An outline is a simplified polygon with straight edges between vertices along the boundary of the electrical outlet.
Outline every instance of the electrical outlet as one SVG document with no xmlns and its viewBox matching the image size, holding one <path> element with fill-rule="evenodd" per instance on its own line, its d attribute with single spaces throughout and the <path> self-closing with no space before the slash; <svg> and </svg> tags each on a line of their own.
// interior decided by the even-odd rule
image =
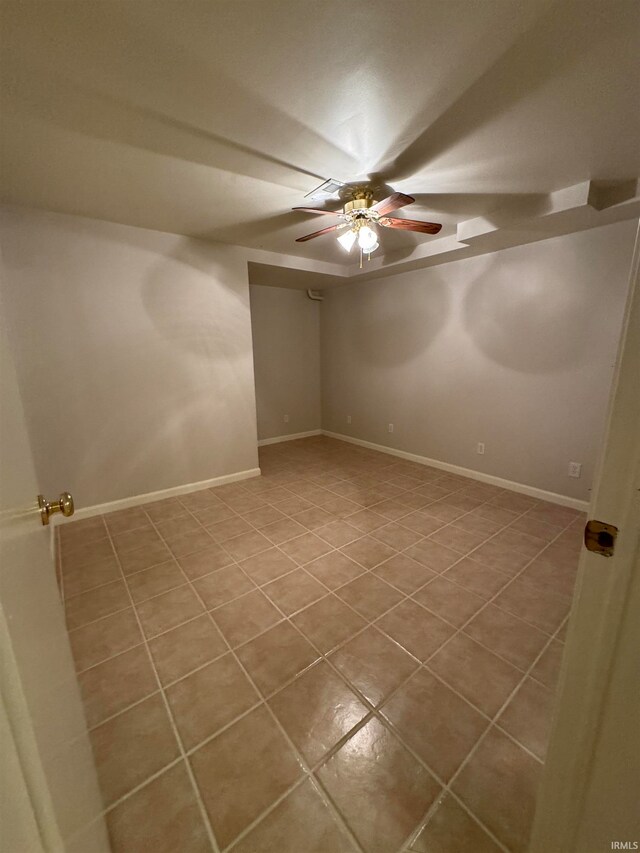
<svg viewBox="0 0 640 853">
<path fill-rule="evenodd" d="M 352 422 L 352 418 L 351 415 L 347 415 L 346 419 L 346 423 L 349 424 L 353 423 Z"/>
<path fill-rule="evenodd" d="M 284 423 L 289 423 L 289 416 L 290 415 L 286 414 L 284 416 Z"/>
<path fill-rule="evenodd" d="M 569 462 L 568 471 L 568 476 L 574 478 L 580 478 L 581 472 L 582 463 L 576 462 Z"/>
<path fill-rule="evenodd" d="M 478 442 L 477 445 L 477 454 L 482 455 L 486 454 L 485 453 L 485 444 L 482 442 Z"/>
<path fill-rule="evenodd" d="M 393 433 L 394 429 L 394 425 L 391 423 L 389 423 L 388 426 L 388 431 L 389 433 Z"/>
</svg>

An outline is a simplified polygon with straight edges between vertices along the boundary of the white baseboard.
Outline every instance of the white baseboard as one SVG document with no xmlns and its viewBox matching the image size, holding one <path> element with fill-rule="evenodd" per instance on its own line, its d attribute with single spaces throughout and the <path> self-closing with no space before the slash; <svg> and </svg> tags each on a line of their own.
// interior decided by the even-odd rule
<svg viewBox="0 0 640 853">
<path fill-rule="evenodd" d="M 129 497 L 101 504 L 76 509 L 73 516 L 69 518 L 55 516 L 51 523 L 62 524 L 136 506 L 205 489 L 253 478 L 261 475 L 261 468 L 255 468 L 206 480 L 174 487 L 149 493 Z"/>
<path fill-rule="evenodd" d="M 319 429 L 294 434 L 277 436 L 272 438 L 264 439 L 258 441 L 258 447 L 284 442 L 309 437 L 321 435 L 324 433 Z"/>
<path fill-rule="evenodd" d="M 589 502 L 548 491 L 481 472 L 389 447 L 377 444 L 342 434 L 324 430 L 323 434 L 330 437 L 407 460 L 439 469 L 451 473 L 456 474 L 542 500 L 586 512 L 589 506 Z"/>
</svg>

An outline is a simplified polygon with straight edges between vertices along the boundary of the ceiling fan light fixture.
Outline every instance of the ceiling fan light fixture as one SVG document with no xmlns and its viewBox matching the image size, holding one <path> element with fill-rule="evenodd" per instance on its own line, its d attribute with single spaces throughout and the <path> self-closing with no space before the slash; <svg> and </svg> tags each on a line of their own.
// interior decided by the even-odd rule
<svg viewBox="0 0 640 853">
<path fill-rule="evenodd" d="M 351 228 L 339 236 L 337 237 L 338 241 L 341 245 L 347 252 L 351 252 L 352 249 L 356 241 L 356 236 L 355 232 Z"/>
<path fill-rule="evenodd" d="M 363 252 L 370 253 L 376 249 L 379 245 L 376 233 L 369 225 L 364 225 L 358 229 L 358 243 Z"/>
</svg>

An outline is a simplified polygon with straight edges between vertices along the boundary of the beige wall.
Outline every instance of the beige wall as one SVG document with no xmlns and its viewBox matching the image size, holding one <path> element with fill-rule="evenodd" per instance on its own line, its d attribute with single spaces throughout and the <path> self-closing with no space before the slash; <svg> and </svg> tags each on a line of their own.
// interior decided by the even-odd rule
<svg viewBox="0 0 640 853">
<path fill-rule="evenodd" d="M 599 446 L 622 319 L 635 226 L 631 221 L 418 271 L 325 292 L 322 308 L 322 358 L 323 428 L 580 499 L 587 499 Z M 567 477 L 568 461 L 582 462 L 581 479 Z M 486 444 L 485 456 L 475 453 L 478 441 Z M 386 429 L 393 422 L 393 435 Z"/>
<path fill-rule="evenodd" d="M 250 291 L 258 431 L 259 440 L 321 429 L 320 359 L 320 303 L 309 299 L 304 291 L 273 287 L 251 286 Z M 289 416 L 288 424 L 284 420 L 285 414 Z"/>
<path fill-rule="evenodd" d="M 239 249 L 141 229 L 55 214 L 8 210 L 2 216 L 3 286 L 11 337 L 41 490 L 51 497 L 68 488 L 82 507 L 190 483 L 257 467 L 255 407 L 248 285 L 245 254 Z"/>
</svg>

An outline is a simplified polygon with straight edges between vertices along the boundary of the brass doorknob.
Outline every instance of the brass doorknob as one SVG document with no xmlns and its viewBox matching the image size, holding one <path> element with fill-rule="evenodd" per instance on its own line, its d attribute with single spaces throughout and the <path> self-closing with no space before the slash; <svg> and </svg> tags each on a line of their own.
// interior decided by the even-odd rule
<svg viewBox="0 0 640 853">
<path fill-rule="evenodd" d="M 38 495 L 38 503 L 40 510 L 42 525 L 48 525 L 50 516 L 55 513 L 60 512 L 66 517 L 72 516 L 74 512 L 74 503 L 72 495 L 68 492 L 64 492 L 59 495 L 59 500 L 50 502 L 45 499 L 43 495 Z"/>
</svg>

